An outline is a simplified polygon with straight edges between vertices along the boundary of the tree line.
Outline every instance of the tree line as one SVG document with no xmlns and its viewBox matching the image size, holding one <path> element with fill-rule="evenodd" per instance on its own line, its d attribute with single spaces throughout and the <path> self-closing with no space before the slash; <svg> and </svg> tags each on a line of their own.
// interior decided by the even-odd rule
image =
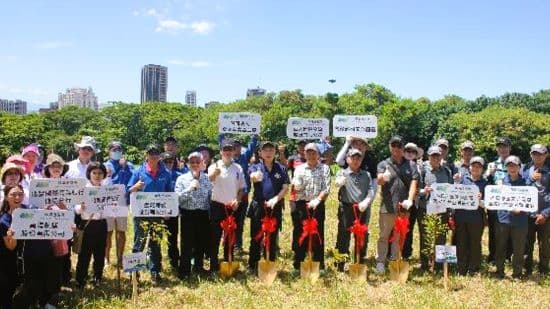
<svg viewBox="0 0 550 309">
<path fill-rule="evenodd" d="M 380 159 L 388 155 L 387 140 L 396 133 L 425 149 L 439 137 L 446 137 L 451 143 L 450 155 L 457 157 L 460 143 L 467 139 L 474 142 L 477 154 L 489 160 L 495 156 L 495 139 L 500 136 L 508 136 L 513 140 L 512 152 L 526 161 L 529 157 L 529 146 L 535 143 L 550 145 L 550 88 L 531 94 L 509 93 L 496 97 L 483 96 L 473 100 L 467 100 L 455 95 L 448 95 L 438 100 L 402 98 L 383 86 L 372 84 L 357 85 L 353 92 L 340 94 L 330 93 L 320 96 L 303 94 L 301 90 L 283 91 L 222 104 L 214 104 L 205 108 L 176 103 L 154 103 L 135 104 L 119 102 L 98 111 L 72 106 L 48 113 L 20 115 L 0 113 L 0 163 L 11 154 L 18 153 L 23 145 L 35 142 L 42 144 L 47 151 L 53 151 L 69 159 L 75 156 L 73 145 L 83 135 L 94 136 L 103 149 L 113 139 L 122 141 L 126 148 L 125 152 L 129 160 L 141 162 L 146 145 L 153 142 L 159 143 L 169 136 L 175 136 L 180 143 L 180 151 L 183 156 L 200 144 L 208 144 L 217 150 L 217 118 L 219 112 L 252 112 L 262 114 L 262 126 L 261 139 L 287 143 L 293 148 L 295 142 L 286 140 L 286 126 L 288 117 L 324 117 L 330 119 L 337 114 L 359 115 L 369 114 L 378 116 L 378 137 L 370 142 L 374 154 Z M 344 140 L 336 138 L 331 143 L 338 149 Z"/>
</svg>

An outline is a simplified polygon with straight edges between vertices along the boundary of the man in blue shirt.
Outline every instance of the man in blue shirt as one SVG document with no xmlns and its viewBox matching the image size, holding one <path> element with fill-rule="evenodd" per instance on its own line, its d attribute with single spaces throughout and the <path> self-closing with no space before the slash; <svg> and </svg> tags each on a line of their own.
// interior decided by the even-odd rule
<svg viewBox="0 0 550 309">
<path fill-rule="evenodd" d="M 525 268 L 528 275 L 532 274 L 533 262 L 533 253 L 535 240 L 538 239 L 539 249 L 539 262 L 538 269 L 540 274 L 547 274 L 549 269 L 550 251 L 550 220 L 547 219 L 550 215 L 550 162 L 547 162 L 548 155 L 548 151 L 547 147 L 541 144 L 536 144 L 531 147 L 531 155 L 532 163 L 525 168 L 523 175 L 527 185 L 536 187 L 538 191 L 538 205 L 539 209 L 535 215 L 529 218 L 529 224 L 527 238 Z"/>
<path fill-rule="evenodd" d="M 127 190 L 132 193 L 140 191 L 147 192 L 171 192 L 171 176 L 160 161 L 160 150 L 157 145 L 151 144 L 146 149 L 146 161 L 134 171 L 130 180 L 127 186 Z M 154 284 L 158 284 L 161 279 L 160 275 L 161 269 L 161 255 L 158 234 L 153 233 L 153 228 L 150 226 L 148 231 L 145 231 L 144 227 L 141 222 L 145 222 L 149 224 L 162 224 L 162 218 L 152 217 L 153 218 L 141 217 L 134 217 L 134 239 L 133 252 L 142 252 L 144 248 L 146 239 L 146 232 L 150 234 L 149 245 L 151 278 Z"/>
<path fill-rule="evenodd" d="M 277 227 L 270 236 L 270 243 L 271 243 L 269 255 L 271 262 L 275 260 L 279 227 L 282 221 L 282 210 L 284 203 L 284 197 L 288 189 L 289 180 L 286 168 L 279 163 L 274 161 L 275 157 L 275 151 L 277 147 L 274 143 L 267 141 L 262 143 L 260 151 L 261 162 L 253 165 L 248 169 L 248 173 L 253 184 L 254 188 L 253 198 L 248 212 L 251 219 L 250 233 L 251 239 L 249 254 L 249 268 L 254 272 L 257 268 L 257 264 L 260 259 L 260 241 L 256 237 L 261 231 L 262 223 L 262 219 L 266 215 L 266 211 L 276 219 Z"/>
<path fill-rule="evenodd" d="M 235 139 L 233 141 L 233 161 L 241 166 L 245 177 L 246 187 L 238 208 L 235 213 L 235 217 L 237 221 L 236 239 L 236 243 L 235 245 L 237 252 L 242 252 L 243 240 L 243 231 L 244 221 L 248 204 L 248 195 L 251 185 L 250 178 L 247 172 L 250 160 L 251 159 L 258 144 L 258 135 L 255 134 L 251 136 L 251 140 L 246 149 L 243 149 L 241 140 Z M 226 138 L 223 133 L 219 135 L 219 141 L 221 146 Z"/>
</svg>

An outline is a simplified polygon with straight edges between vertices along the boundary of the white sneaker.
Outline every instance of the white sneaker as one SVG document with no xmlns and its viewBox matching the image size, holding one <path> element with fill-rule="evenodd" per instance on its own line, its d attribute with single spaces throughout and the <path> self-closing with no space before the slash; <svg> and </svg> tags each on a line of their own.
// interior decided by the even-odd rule
<svg viewBox="0 0 550 309">
<path fill-rule="evenodd" d="M 375 271 L 378 274 L 384 274 L 385 272 L 385 267 L 384 263 L 377 263 Z"/>
</svg>

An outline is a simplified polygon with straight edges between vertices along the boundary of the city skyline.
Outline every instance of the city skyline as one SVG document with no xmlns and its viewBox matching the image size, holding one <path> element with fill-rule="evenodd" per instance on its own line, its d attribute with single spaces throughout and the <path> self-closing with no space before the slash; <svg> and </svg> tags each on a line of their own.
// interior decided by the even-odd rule
<svg viewBox="0 0 550 309">
<path fill-rule="evenodd" d="M 6 2 L 3 6 L 4 15 L 0 22 L 0 30 L 5 48 L 0 53 L 0 67 L 5 74 L 0 79 L 0 98 L 28 101 L 28 110 L 37 110 L 55 99 L 59 90 L 75 86 L 92 86 L 102 104 L 111 101 L 140 103 L 140 69 L 144 64 L 153 63 L 168 67 L 170 71 L 170 86 L 167 95 L 168 101 L 184 103 L 187 89 L 196 90 L 200 95 L 198 106 L 210 101 L 227 102 L 245 98 L 244 91 L 259 86 L 271 92 L 300 89 L 306 94 L 321 95 L 330 92 L 352 92 L 355 85 L 373 82 L 386 87 L 401 97 L 439 99 L 448 94 L 454 94 L 471 100 L 483 95 L 492 97 L 509 92 L 532 93 L 549 87 L 550 63 L 547 59 L 550 49 L 548 12 L 550 3 L 538 1 L 468 1 L 460 2 L 422 1 L 418 2 L 350 1 L 345 4 L 329 1 L 300 1 L 260 2 L 248 0 L 223 1 L 203 0 L 122 1 L 115 4 L 102 0 L 91 3 L 83 1 L 57 1 L 45 3 L 36 0 L 22 2 Z M 335 84 L 328 83 L 328 79 L 337 79 Z"/>
</svg>

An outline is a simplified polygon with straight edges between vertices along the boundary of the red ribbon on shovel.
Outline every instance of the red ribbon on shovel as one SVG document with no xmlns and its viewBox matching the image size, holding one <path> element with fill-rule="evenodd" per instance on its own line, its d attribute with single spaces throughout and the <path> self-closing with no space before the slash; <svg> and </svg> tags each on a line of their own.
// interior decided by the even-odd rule
<svg viewBox="0 0 550 309">
<path fill-rule="evenodd" d="M 354 218 L 353 225 L 348 229 L 350 233 L 354 235 L 355 241 L 355 249 L 358 253 L 364 246 L 365 240 L 365 236 L 368 231 L 368 225 L 366 224 L 362 224 L 357 213 L 358 209 L 358 204 L 354 204 L 352 205 L 354 213 L 355 220 Z"/>
<path fill-rule="evenodd" d="M 275 232 L 277 227 L 277 222 L 275 218 L 274 218 L 270 212 L 268 215 L 268 211 L 265 202 L 264 204 L 264 210 L 266 214 L 261 220 L 262 224 L 261 225 L 261 229 L 254 237 L 256 241 L 261 241 L 263 237 L 263 242 L 265 250 L 270 250 L 271 234 Z"/>
<path fill-rule="evenodd" d="M 393 242 L 395 234 L 399 235 L 399 247 L 401 251 L 404 245 L 406 236 L 409 231 L 409 219 L 402 210 L 402 209 L 401 205 L 398 205 L 398 213 L 394 223 L 394 233 L 390 239 L 391 240 L 388 241 Z"/>
<path fill-rule="evenodd" d="M 237 224 L 234 215 L 230 214 L 229 209 L 232 209 L 231 203 L 227 203 L 223 205 L 225 206 L 226 218 L 220 222 L 220 227 L 222 228 L 224 236 L 223 239 L 223 244 L 225 245 L 227 244 L 229 248 L 232 248 L 236 241 L 236 237 L 235 233 L 237 228 Z"/>
<path fill-rule="evenodd" d="M 313 236 L 317 236 L 318 240 L 321 245 L 322 241 L 320 235 L 318 231 L 318 222 L 312 215 L 309 210 L 309 208 L 307 204 L 306 205 L 306 210 L 308 214 L 308 218 L 304 219 L 302 222 L 302 228 L 303 230 L 299 240 L 300 247 L 307 236 L 309 239 L 309 245 L 311 248 L 311 244 Z"/>
</svg>

